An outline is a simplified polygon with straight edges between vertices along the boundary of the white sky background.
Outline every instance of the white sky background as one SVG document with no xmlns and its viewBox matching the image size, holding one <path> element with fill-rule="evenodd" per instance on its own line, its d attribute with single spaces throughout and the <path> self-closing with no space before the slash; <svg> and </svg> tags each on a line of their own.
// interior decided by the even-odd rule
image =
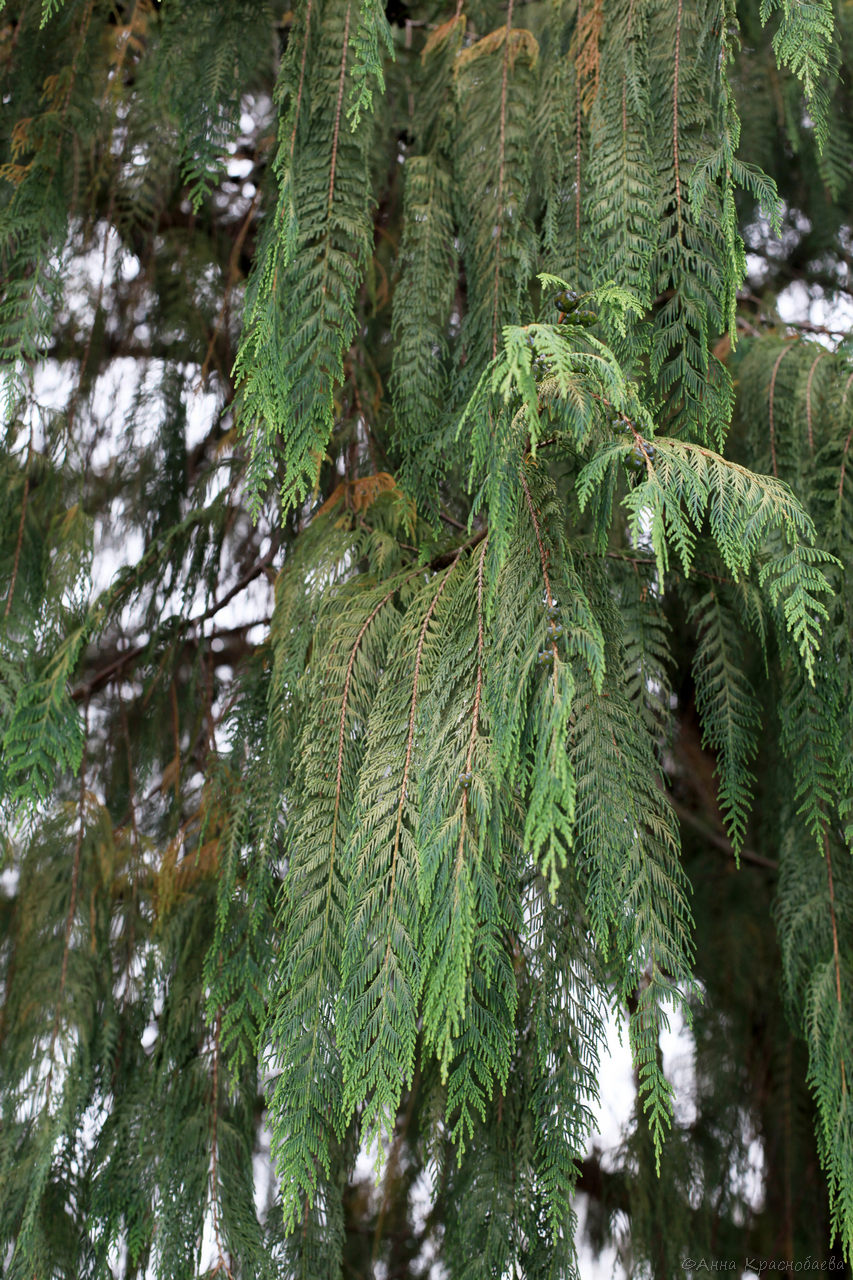
<svg viewBox="0 0 853 1280">
<path fill-rule="evenodd" d="M 599 1071 L 600 1103 L 596 1110 L 596 1130 L 590 1142 L 604 1153 L 604 1163 L 622 1140 L 633 1108 L 635 1089 L 626 1029 L 619 1033 L 619 1021 L 612 1016 L 607 1030 L 607 1048 Z M 92 414 L 110 428 L 92 461 L 96 469 L 108 466 L 113 455 L 119 452 L 136 391 L 139 365 L 136 360 L 114 361 L 99 380 L 93 398 Z M 676 1118 L 687 1124 L 692 1117 L 694 1072 L 692 1036 L 682 1023 L 674 1020 L 673 1028 L 661 1039 L 665 1070 L 675 1087 Z M 778 297 L 778 315 L 786 322 L 808 321 L 831 328 L 848 329 L 853 325 L 853 305 L 828 302 L 825 296 L 810 295 L 803 284 L 794 283 Z M 103 528 L 97 531 L 92 585 L 96 593 L 104 589 L 121 567 L 134 563 L 142 552 L 142 537 L 135 530 L 119 541 L 102 542 Z M 215 626 L 228 627 L 268 614 L 271 603 L 270 586 L 263 577 L 216 615 Z M 217 397 L 196 388 L 187 397 L 187 449 L 191 448 L 208 433 Z M 60 366 L 47 363 L 39 373 L 35 387 L 41 406 L 60 408 L 67 402 L 70 386 Z M 608 1280 L 616 1274 L 616 1251 L 610 1248 L 597 1262 L 584 1242 L 582 1228 L 578 1240 L 581 1280 Z M 108 245 L 106 253 L 98 249 L 87 256 L 82 270 L 96 286 L 105 265 L 110 276 L 115 268 L 115 245 Z M 763 1157 L 759 1144 L 753 1144 L 751 1173 L 742 1189 L 749 1199 L 756 1201 L 761 1194 Z M 263 1200 L 271 1172 L 262 1157 L 256 1159 L 259 1199 Z M 84 286 L 73 300 L 77 315 L 86 313 L 88 291 Z M 139 270 L 136 260 L 128 256 L 120 267 L 128 280 Z M 233 160 L 228 171 L 233 178 L 245 177 L 245 161 Z M 428 1201 L 429 1187 L 423 1179 L 416 1191 L 425 1210 Z M 366 1176 L 370 1174 L 370 1160 L 362 1152 L 356 1172 Z M 138 410 L 134 415 L 134 431 L 145 429 Z M 585 1209 L 581 1196 L 576 1207 L 582 1227 Z M 207 1241 L 208 1266 L 215 1257 L 211 1239 Z M 753 273 L 761 261 L 749 254 L 748 265 Z M 241 194 L 249 200 L 255 191 L 247 182 Z M 201 612 L 205 603 L 199 598 L 191 607 L 191 612 Z M 437 1264 L 432 1269 L 433 1280 L 440 1280 L 441 1271 Z M 196 380 L 190 369 L 186 385 L 193 387 Z M 251 117 L 246 116 L 242 124 L 248 133 Z M 182 600 L 175 598 L 174 611 L 182 609 Z M 831 338 L 814 335 L 831 346 Z M 159 407 L 155 400 L 151 413 L 157 415 Z M 261 632 L 249 636 L 259 640 Z M 111 516 L 121 517 L 118 509 Z"/>
</svg>

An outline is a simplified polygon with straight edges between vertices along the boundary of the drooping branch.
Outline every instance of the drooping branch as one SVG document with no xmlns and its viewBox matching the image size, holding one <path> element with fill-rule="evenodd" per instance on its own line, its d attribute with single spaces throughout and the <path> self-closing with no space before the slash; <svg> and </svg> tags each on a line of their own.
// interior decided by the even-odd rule
<svg viewBox="0 0 853 1280">
<path fill-rule="evenodd" d="M 78 795 L 78 823 L 72 859 L 69 905 L 65 926 L 62 959 L 54 1016 L 48 1053 L 48 1072 L 45 1089 L 45 1108 L 49 1108 L 56 1060 L 56 1046 L 61 1020 L 67 981 L 72 932 L 77 906 L 81 857 L 86 825 L 85 811 L 88 738 L 88 702 L 84 717 L 84 735 Z"/>
<path fill-rule="evenodd" d="M 514 0 L 509 0 L 508 4 L 503 56 L 499 124 L 499 161 L 496 221 L 495 262 L 493 293 L 492 358 L 496 358 L 498 347 L 499 321 L 501 245 L 504 209 L 506 118 L 508 87 L 508 77 L 510 65 L 510 45 Z"/>
<path fill-rule="evenodd" d="M 678 241 L 682 244 L 682 206 L 680 168 L 679 114 L 679 89 L 681 42 L 681 31 L 683 11 L 683 0 L 677 0 L 675 35 L 673 97 L 673 149 L 677 230 Z"/>
<path fill-rule="evenodd" d="M 777 357 L 772 369 L 769 388 L 769 431 L 772 467 L 774 477 L 778 477 L 778 469 L 777 465 L 774 408 L 776 378 L 781 363 L 784 358 L 793 348 L 794 344 L 792 343 L 783 348 Z"/>
<path fill-rule="evenodd" d="M 814 454 L 814 447 L 812 417 L 812 398 L 811 400 L 813 378 L 818 364 L 822 359 L 828 356 L 829 352 L 821 351 L 815 357 L 809 370 L 806 389 L 806 406 L 807 432 L 810 454 Z"/>
<path fill-rule="evenodd" d="M 403 809 L 406 797 L 413 750 L 418 689 L 423 650 L 430 621 L 437 605 L 461 556 L 461 548 L 447 570 L 427 610 L 420 631 L 416 650 L 405 759 L 396 819 L 394 839 L 391 858 L 391 879 L 389 891 L 389 913 L 393 902 L 397 864 L 402 827 Z M 389 936 L 385 960 L 386 965 L 392 941 Z"/>
<path fill-rule="evenodd" d="M 839 1019 L 843 1018 L 842 984 L 836 912 L 836 902 L 833 878 L 831 853 L 828 832 L 824 826 L 823 836 L 825 861 L 827 869 L 829 906 L 833 946 L 833 960 L 835 973 L 836 991 L 836 998 L 839 1011 Z M 845 1062 L 842 1055 L 840 1062 L 842 1089 L 842 1094 L 846 1096 L 847 1090 L 846 1071 Z"/>
<path fill-rule="evenodd" d="M 8 619 L 11 609 L 19 570 L 27 511 L 30 483 L 30 472 L 33 449 L 33 438 L 31 429 L 25 465 L 23 489 L 19 522 L 15 546 L 10 584 L 8 589 L 4 612 L 4 619 Z"/>
<path fill-rule="evenodd" d="M 484 629 L 483 608 L 485 555 L 488 543 L 487 537 L 482 544 L 478 565 L 477 616 L 478 635 L 477 648 L 477 669 L 471 728 L 466 756 L 465 773 L 470 776 L 472 769 L 473 755 L 479 728 L 479 720 L 483 683 Z M 462 789 L 462 811 L 456 863 L 458 874 L 462 864 L 467 823 L 468 787 Z"/>
</svg>

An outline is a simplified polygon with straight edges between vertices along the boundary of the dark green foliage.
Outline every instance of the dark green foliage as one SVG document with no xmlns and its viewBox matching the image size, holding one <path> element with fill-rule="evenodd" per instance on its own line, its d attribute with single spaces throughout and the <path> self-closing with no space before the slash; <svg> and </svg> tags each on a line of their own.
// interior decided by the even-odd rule
<svg viewBox="0 0 853 1280">
<path fill-rule="evenodd" d="M 264 249 L 248 291 L 244 335 L 235 368 L 241 383 L 241 420 L 250 439 L 252 508 L 256 516 L 273 466 L 275 438 L 282 435 L 298 462 L 289 464 L 281 491 L 286 506 L 303 499 L 312 489 L 334 422 L 334 387 L 343 377 L 343 358 L 355 334 L 354 295 L 364 270 L 369 236 L 367 163 L 371 116 L 358 127 L 348 128 L 343 112 L 350 58 L 360 56 L 354 35 L 357 19 L 354 0 L 311 2 L 289 45 L 275 99 L 282 109 L 277 166 L 282 182 L 278 206 L 264 233 Z"/>
<path fill-rule="evenodd" d="M 0 336 L 4 409 L 0 525 L 0 1270 L 10 1277 L 341 1280 L 342 1276 L 579 1277 L 579 1248 L 613 1249 L 626 1276 L 678 1275 L 684 1258 L 850 1261 L 853 1248 L 853 594 L 853 347 L 834 324 L 780 321 L 796 302 L 849 303 L 853 42 L 850 6 L 825 0 L 647 0 L 404 6 L 361 0 L 209 4 L 200 0 L 10 0 L 0 12 L 5 121 L 0 131 Z M 633 1111 L 619 1147 L 602 1156 L 594 1144 L 606 1044 L 623 1014 L 633 1069 Z M 667 1061 L 670 1026 L 693 1052 L 692 1085 L 679 1094 Z"/>
</svg>

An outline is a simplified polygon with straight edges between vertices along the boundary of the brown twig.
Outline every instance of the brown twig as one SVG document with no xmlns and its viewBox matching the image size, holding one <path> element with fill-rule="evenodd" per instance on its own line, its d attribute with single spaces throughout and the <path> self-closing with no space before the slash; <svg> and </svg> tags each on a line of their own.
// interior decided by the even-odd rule
<svg viewBox="0 0 853 1280">
<path fill-rule="evenodd" d="M 428 567 L 435 571 L 446 567 L 455 561 L 461 553 L 472 550 L 484 539 L 488 536 L 488 525 L 478 530 L 462 544 L 458 544 L 450 549 L 435 556 L 430 563 Z"/>
<path fill-rule="evenodd" d="M 683 8 L 683 0 L 678 0 L 676 18 L 674 66 L 673 113 L 673 141 L 675 185 L 677 228 L 677 235 L 680 244 L 682 238 L 682 219 L 679 144 L 679 90 L 681 29 Z"/>
<path fill-rule="evenodd" d="M 623 155 L 627 150 L 627 75 L 623 76 L 622 91 L 622 124 L 623 146 Z M 635 0 L 630 0 L 626 35 L 627 39 L 626 42 L 629 49 L 631 42 Z"/>
<path fill-rule="evenodd" d="M 402 827 L 403 813 L 413 749 L 418 688 L 421 662 L 428 626 L 439 600 L 462 553 L 461 547 L 444 575 L 441 583 L 432 600 L 423 620 L 420 632 L 416 651 L 406 753 L 396 820 L 394 840 L 391 857 L 391 874 L 388 897 L 388 911 L 390 916 L 394 900 L 397 865 Z M 391 939 L 389 935 L 382 967 L 386 966 L 391 947 Z"/>
<path fill-rule="evenodd" d="M 217 1270 L 224 1273 L 229 1280 L 234 1280 L 233 1273 L 225 1258 L 220 1229 L 217 1185 L 218 1181 L 218 1098 L 219 1090 L 218 1081 L 220 1050 L 221 1018 L 221 1009 L 217 1009 L 215 1024 L 211 1097 L 211 1160 L 210 1193 L 213 1231 L 217 1252 Z"/>
<path fill-rule="evenodd" d="M 188 625 L 198 625 L 208 620 L 221 610 L 253 581 L 260 577 L 268 567 L 272 565 L 277 551 L 277 547 L 272 547 L 269 552 L 239 579 L 225 594 L 200 615 L 188 620 Z"/>
<path fill-rule="evenodd" d="M 151 644 L 142 644 L 126 650 L 120 653 L 92 674 L 88 681 L 72 689 L 70 696 L 76 702 L 81 702 L 120 676 L 124 668 L 150 651 Z M 207 641 L 220 640 L 224 641 L 233 640 L 236 644 L 231 649 L 215 655 L 221 664 L 233 665 L 235 651 L 238 647 L 236 641 L 255 626 L 268 626 L 272 619 L 267 616 L 228 628 L 216 628 L 207 637 Z M 185 636 L 181 643 L 184 648 L 198 647 L 199 642 L 197 637 Z M 174 649 L 177 645 L 176 641 L 169 649 Z"/>
<path fill-rule="evenodd" d="M 825 335 L 830 337 L 841 338 L 848 336 L 850 331 L 849 328 L 838 329 L 808 321 L 782 321 L 786 327 L 795 329 L 802 332 Z"/>
<path fill-rule="evenodd" d="M 461 531 L 467 531 L 467 525 L 453 517 L 444 507 L 442 507 L 439 514 L 444 521 L 454 527 Z"/>
<path fill-rule="evenodd" d="M 581 112 L 581 81 L 579 65 L 583 25 L 583 17 L 582 0 L 578 0 L 576 20 L 576 38 L 578 43 L 574 66 L 575 76 L 576 151 L 575 200 L 575 221 L 576 231 L 575 254 L 575 266 L 577 271 L 579 264 L 580 244 L 581 206 L 581 139 L 582 135 Z"/>
<path fill-rule="evenodd" d="M 483 615 L 484 573 L 485 555 L 488 543 L 487 537 L 482 544 L 478 569 L 477 618 L 478 626 L 477 670 L 471 729 L 466 758 L 465 771 L 469 776 L 472 770 L 473 754 L 478 731 L 483 679 L 484 632 Z M 466 786 L 462 794 L 462 812 L 456 862 L 456 885 L 462 864 L 467 818 L 468 790 Z"/>
<path fill-rule="evenodd" d="M 23 541 L 30 485 L 30 469 L 33 450 L 33 436 L 31 427 L 30 432 L 24 475 L 24 483 L 20 517 L 15 547 L 11 577 L 4 612 L 4 619 L 8 619 L 11 610 L 18 574 Z"/>
<path fill-rule="evenodd" d="M 478 569 L 477 617 L 478 627 L 477 674 L 474 704 L 472 712 L 472 727 L 466 760 L 466 771 L 470 772 L 472 762 L 474 746 L 478 729 L 479 713 L 481 701 L 483 678 L 484 632 L 483 612 L 484 572 L 485 556 L 488 544 L 488 536 L 482 544 Z"/>
<path fill-rule="evenodd" d="M 136 873 L 141 844 L 136 815 L 136 796 L 129 727 L 124 699 L 120 699 L 120 719 L 125 748 L 128 777 L 128 791 L 131 837 L 132 866 L 130 879 L 131 883 L 131 914 L 128 932 L 128 986 L 129 984 L 135 937 L 135 919 L 137 895 Z M 125 1003 L 129 997 L 125 989 Z"/>
<path fill-rule="evenodd" d="M 200 615 L 182 620 L 181 629 L 186 630 L 203 624 L 224 608 L 253 581 L 260 577 L 273 562 L 277 550 L 275 546 L 249 570 L 219 599 L 215 601 Z M 148 650 L 149 645 L 141 645 L 120 654 L 106 666 L 98 671 L 83 685 L 73 691 L 72 697 L 78 701 L 110 681 L 130 662 L 134 661 Z M 208 638 L 231 634 L 238 631 L 244 631 L 266 620 L 259 620 L 217 634 Z"/>
<path fill-rule="evenodd" d="M 293 113 L 293 124 L 291 134 L 289 152 L 289 159 L 292 166 L 304 87 L 304 83 L 310 34 L 313 0 L 308 0 L 306 9 L 304 34 L 301 54 L 300 73 Z M 273 280 L 272 293 L 276 292 L 278 280 L 278 260 L 277 262 Z M 279 213 L 279 221 L 283 222 L 285 210 L 283 201 Z"/>
<path fill-rule="evenodd" d="M 544 547 L 539 524 L 526 479 L 522 471 L 520 477 L 534 529 L 538 546 L 545 587 L 547 603 L 549 609 L 553 608 L 555 602 L 552 591 L 550 579 L 547 568 L 547 554 Z M 551 643 L 553 662 L 553 685 L 555 698 L 557 694 L 557 675 L 558 651 L 555 639 L 552 635 Z"/>
<path fill-rule="evenodd" d="M 825 825 L 823 831 L 825 859 L 827 869 L 829 896 L 829 902 L 833 947 L 833 958 L 835 971 L 837 1004 L 839 1009 L 839 1017 L 843 1014 L 841 975 L 835 898 L 829 837 Z M 842 1093 L 846 1096 L 847 1088 L 845 1063 L 842 1055 L 840 1062 L 842 1087 Z"/>
<path fill-rule="evenodd" d="M 228 309 L 231 293 L 238 276 L 240 254 L 260 200 L 261 188 L 258 185 L 245 217 L 235 238 L 230 255 L 223 298 L 209 341 L 200 372 L 197 386 L 202 387 L 208 376 L 211 360 L 216 342 L 221 332 Z"/>
<path fill-rule="evenodd" d="M 772 465 L 774 477 L 778 477 L 778 471 L 775 444 L 775 428 L 774 409 L 775 387 L 776 379 L 779 367 L 786 354 L 793 349 L 793 342 L 784 347 L 777 357 L 771 373 L 769 392 L 769 428 Z"/>
<path fill-rule="evenodd" d="M 333 132 L 327 207 L 327 218 L 330 218 L 334 199 L 335 180 L 344 90 L 346 81 L 346 74 L 351 8 L 348 4 L 344 26 L 343 45 Z"/>
<path fill-rule="evenodd" d="M 300 74 L 294 108 L 293 126 L 291 134 L 289 153 L 291 162 L 293 158 L 303 92 L 312 12 L 313 0 L 309 0 L 306 7 L 305 30 L 301 55 Z"/>
<path fill-rule="evenodd" d="M 812 413 L 811 392 L 813 379 L 816 368 L 819 362 L 830 353 L 821 350 L 817 355 L 813 361 L 808 374 L 806 392 L 806 405 L 807 427 L 808 440 L 810 452 L 813 456 L 814 450 L 812 419 Z"/>
<path fill-rule="evenodd" d="M 514 0 L 509 0 L 507 14 L 502 72 L 499 129 L 499 164 L 496 224 L 493 318 L 493 358 L 497 356 L 498 338 L 500 269 L 503 210 L 503 196 L 505 176 L 505 152 L 506 114 L 510 49 L 510 39 Z"/>
<path fill-rule="evenodd" d="M 554 600 L 547 568 L 547 559 L 541 535 L 540 527 L 526 479 L 522 473 L 521 482 L 534 528 L 538 546 L 545 585 L 547 600 L 549 606 L 553 605 Z"/>
<path fill-rule="evenodd" d="M 838 490 L 839 494 L 839 499 L 843 499 L 843 492 L 848 454 L 853 436 L 853 427 L 852 425 L 846 439 L 842 455 Z M 850 386 L 853 381 L 853 372 L 848 377 L 846 381 L 843 394 L 841 407 L 843 412 L 845 406 Z"/>
<path fill-rule="evenodd" d="M 49 1106 L 52 1087 L 56 1043 L 58 1036 L 67 978 L 73 924 L 77 906 L 80 866 L 85 827 L 86 772 L 88 739 L 88 703 L 84 717 L 84 731 L 83 752 L 81 762 L 78 807 L 78 826 L 72 862 L 70 900 L 66 921 L 60 977 L 48 1056 L 49 1066 L 46 1084 L 45 1107 Z"/>
<path fill-rule="evenodd" d="M 330 845 L 332 859 L 334 859 L 335 839 L 339 815 L 342 786 L 343 764 L 346 733 L 346 718 L 353 668 L 363 638 L 376 616 L 385 605 L 415 574 L 412 573 L 401 582 L 396 584 L 375 606 L 361 627 L 350 654 L 345 678 L 340 715 L 335 797 Z"/>
<path fill-rule="evenodd" d="M 642 566 L 654 570 L 657 566 L 657 561 L 649 557 L 633 556 L 614 551 L 606 551 L 604 557 L 629 563 L 635 566 L 635 568 Z M 712 581 L 728 585 L 734 585 L 733 579 L 691 566 L 691 572 Z M 600 555 L 593 552 L 580 552 L 586 559 L 599 559 Z M 681 576 L 677 571 L 671 571 L 669 576 L 679 580 Z"/>
<path fill-rule="evenodd" d="M 670 802 L 679 819 L 692 827 L 711 843 L 734 860 L 738 857 L 742 860 L 764 869 L 778 871 L 778 863 L 748 848 L 742 848 L 737 855 L 731 843 L 722 833 L 709 826 L 688 807 L 677 802 L 669 795 Z"/>
</svg>

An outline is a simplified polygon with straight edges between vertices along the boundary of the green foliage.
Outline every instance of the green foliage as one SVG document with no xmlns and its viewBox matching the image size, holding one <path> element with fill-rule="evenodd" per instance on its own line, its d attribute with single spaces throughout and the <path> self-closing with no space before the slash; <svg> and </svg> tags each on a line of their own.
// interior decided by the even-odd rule
<svg viewBox="0 0 853 1280">
<path fill-rule="evenodd" d="M 0 55 L 11 109 L 0 133 L 0 341 L 6 417 L 0 455 L 0 798 L 0 1255 L 9 1277 L 338 1279 L 342 1276 L 577 1277 L 581 1245 L 614 1246 L 626 1275 L 668 1275 L 690 1254 L 846 1258 L 853 1252 L 853 647 L 853 347 L 828 323 L 782 325 L 780 294 L 829 302 L 849 284 L 851 17 L 827 0 L 664 0 L 387 7 L 374 0 L 152 4 L 46 3 L 0 12 Z M 606 1044 L 624 1014 L 635 1102 L 620 1148 L 601 1158 L 594 1136 Z M 687 1116 L 667 1059 L 671 1025 L 694 1052 Z M 760 1197 L 747 1189 L 751 1146 L 763 1154 Z M 360 1176 L 370 1154 L 380 1186 Z"/>
<path fill-rule="evenodd" d="M 300 1191 L 313 1192 L 318 1164 L 329 1174 L 330 1146 L 342 1123 L 343 1098 L 340 1053 L 329 1028 L 341 982 L 346 908 L 346 863 L 358 766 L 364 751 L 364 733 L 369 705 L 364 692 L 382 665 L 384 654 L 395 633 L 393 595 L 384 585 L 378 590 L 360 590 L 360 609 L 333 615 L 328 660 L 311 680 L 309 697 L 319 719 L 306 724 L 300 762 L 304 799 L 290 836 L 287 893 L 283 900 L 280 995 L 272 1004 L 268 1029 L 280 1071 L 271 1100 L 272 1113 L 287 1141 L 276 1151 L 285 1183 L 294 1187 L 284 1193 L 285 1214 L 294 1219 Z M 338 725 L 336 734 L 319 733 L 322 724 L 333 721 Z"/>
<path fill-rule="evenodd" d="M 237 140 L 240 122 L 240 96 L 264 56 L 264 23 L 252 21 L 259 16 L 257 6 L 239 1 L 219 13 L 202 4 L 188 5 L 178 13 L 164 12 L 158 58 L 151 70 L 164 81 L 156 90 L 169 98 L 181 156 L 182 175 L 194 213 L 198 211 L 224 167 L 229 145 Z M 144 6 L 137 6 L 129 25 L 127 40 L 144 39 L 148 34 Z M 274 15 L 271 6 L 260 10 L 268 23 Z M 194 69 L 192 80 L 184 74 L 189 61 Z"/>
<path fill-rule="evenodd" d="M 51 792 L 56 769 L 78 771 L 82 758 L 84 735 L 78 712 L 68 697 L 67 688 L 68 677 L 76 664 L 83 639 L 82 628 L 70 634 L 46 667 L 40 678 L 32 678 L 19 688 L 3 738 L 3 769 L 13 802 L 45 800 Z"/>
<path fill-rule="evenodd" d="M 282 113 L 276 168 L 281 186 L 278 207 L 265 233 L 265 246 L 249 291 L 242 343 L 234 370 L 242 386 L 239 417 L 250 440 L 250 494 L 255 515 L 274 469 L 273 450 L 277 436 L 284 440 L 286 470 L 281 492 L 285 506 L 302 500 L 311 492 L 334 425 L 334 389 L 344 376 L 344 356 L 356 332 L 355 293 L 364 271 L 370 230 L 367 164 L 370 135 L 368 124 L 349 130 L 342 113 L 351 58 L 365 58 L 375 19 L 372 6 L 365 6 L 365 32 L 357 36 L 353 0 L 337 4 L 330 0 L 313 13 L 313 0 L 306 0 L 300 42 L 291 42 L 276 91 L 277 101 L 290 108 Z M 366 86 L 356 100 L 357 114 L 367 107 L 371 97 Z M 365 62 L 356 64 L 355 73 L 367 86 Z"/>
<path fill-rule="evenodd" d="M 400 256 L 401 279 L 395 292 L 393 325 L 395 338 L 392 388 L 397 429 L 406 446 L 407 465 L 403 475 L 407 487 L 426 511 L 434 510 L 436 498 L 435 486 L 446 465 L 442 453 L 444 416 L 448 384 L 446 369 L 448 353 L 447 326 L 453 303 L 455 264 L 450 170 L 443 158 L 429 154 L 413 157 L 406 167 L 404 239 Z M 412 446 L 418 441 L 417 454 Z"/>
<path fill-rule="evenodd" d="M 648 77 L 645 64 L 646 9 L 630 5 L 609 32 L 601 53 L 600 84 L 590 115 L 591 144 L 588 168 L 588 232 L 596 282 L 612 278 L 635 293 L 647 306 L 651 299 L 650 267 L 657 233 L 656 193 L 651 168 L 651 140 L 647 127 L 650 110 Z"/>
<path fill-rule="evenodd" d="M 653 1138 L 657 1161 L 670 1115 L 671 1088 L 662 1071 L 658 1053 L 659 1032 L 667 1026 L 667 1004 L 683 1005 L 690 978 L 692 957 L 691 922 L 684 873 L 677 856 L 677 835 L 672 813 L 655 781 L 656 767 L 649 739 L 640 731 L 627 701 L 609 684 L 598 694 L 588 686 L 579 694 L 583 712 L 578 715 L 573 746 L 573 760 L 578 776 L 577 850 L 586 883 L 586 905 L 591 928 L 605 958 L 613 947 L 623 995 L 631 1004 L 631 1043 L 638 1076 L 639 1092 Z"/>
<path fill-rule="evenodd" d="M 822 149 L 828 138 L 828 95 L 825 82 L 825 74 L 830 60 L 834 21 L 832 4 L 827 0 L 820 0 L 816 3 L 803 0 L 762 0 L 760 12 L 762 23 L 766 23 L 775 12 L 781 9 L 782 13 L 773 36 L 773 48 L 780 66 L 789 66 L 802 83 L 807 104 L 813 115 L 818 146 Z"/>
<path fill-rule="evenodd" d="M 479 371 L 484 361 L 499 354 L 502 326 L 529 318 L 524 314 L 528 284 L 535 267 L 535 240 L 528 213 L 531 180 L 528 123 L 533 101 L 533 75 L 538 55 L 537 43 L 528 30 L 512 28 L 510 13 L 505 24 L 459 51 L 454 66 L 458 126 L 455 131 L 454 192 L 461 213 L 457 214 L 467 288 L 467 306 L 460 336 L 472 368 Z M 491 141 L 497 123 L 497 147 Z"/>
<path fill-rule="evenodd" d="M 351 73 L 353 84 L 350 103 L 347 108 L 347 115 L 354 131 L 359 127 L 362 111 L 369 111 L 373 105 L 373 91 L 370 84 L 371 76 L 375 81 L 378 92 L 382 93 L 385 89 L 383 58 L 394 53 L 393 39 L 384 10 L 375 0 L 362 0 L 358 25 L 354 39 L 354 55 L 356 60 Z"/>
<path fill-rule="evenodd" d="M 416 725 L 422 696 L 429 691 L 438 651 L 439 604 L 458 562 L 454 560 L 435 584 L 420 592 L 409 609 L 395 644 L 395 658 L 385 669 L 367 725 L 369 746 L 360 775 L 356 820 L 358 834 L 353 842 L 343 962 L 343 1015 L 341 1034 L 347 1115 L 366 1097 L 362 1125 L 369 1141 L 391 1126 L 405 1086 L 412 1080 L 417 1032 L 417 1003 L 421 982 L 417 871 L 419 806 L 413 775 Z"/>
<path fill-rule="evenodd" d="M 731 610 L 718 590 L 712 588 L 693 605 L 692 616 L 697 626 L 698 640 L 693 666 L 696 689 L 696 701 L 703 728 L 703 743 L 714 751 L 718 761 L 719 802 L 733 847 L 738 853 L 742 845 L 751 801 L 751 785 L 754 779 L 749 766 L 757 751 L 757 736 L 760 725 L 759 706 L 749 682 L 743 671 L 743 655 L 738 646 L 739 640 L 736 623 Z"/>
<path fill-rule="evenodd" d="M 853 1131 L 850 1106 L 849 1075 L 853 1051 L 850 1036 L 850 944 L 853 904 L 848 876 L 833 877 L 833 871 L 850 853 L 826 830 L 821 857 L 815 857 L 807 842 L 798 846 L 794 825 L 790 839 L 783 848 L 779 889 L 778 916 L 787 1000 L 793 1013 L 804 1028 L 809 1051 L 809 1084 L 815 1096 L 818 1112 L 817 1145 L 831 1191 L 832 1227 L 849 1250 L 849 1201 L 848 1177 L 853 1159 Z"/>
</svg>

